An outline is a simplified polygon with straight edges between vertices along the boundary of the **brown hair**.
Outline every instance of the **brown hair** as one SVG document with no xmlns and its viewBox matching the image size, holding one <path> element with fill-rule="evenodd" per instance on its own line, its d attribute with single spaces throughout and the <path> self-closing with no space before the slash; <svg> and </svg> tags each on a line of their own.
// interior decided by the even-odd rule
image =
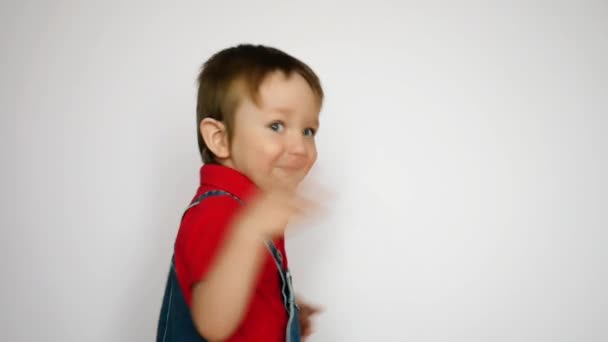
<svg viewBox="0 0 608 342">
<path fill-rule="evenodd" d="M 199 87 L 197 98 L 197 133 L 199 150 L 204 163 L 216 163 L 215 157 L 206 145 L 199 129 L 202 120 L 208 117 L 223 122 L 230 141 L 234 127 L 234 114 L 243 96 L 249 96 L 257 105 L 259 87 L 269 73 L 280 70 L 288 76 L 295 72 L 303 77 L 317 96 L 321 107 L 324 95 L 319 79 L 312 69 L 301 61 L 278 49 L 261 45 L 243 44 L 219 51 L 204 63 L 198 78 Z"/>
</svg>

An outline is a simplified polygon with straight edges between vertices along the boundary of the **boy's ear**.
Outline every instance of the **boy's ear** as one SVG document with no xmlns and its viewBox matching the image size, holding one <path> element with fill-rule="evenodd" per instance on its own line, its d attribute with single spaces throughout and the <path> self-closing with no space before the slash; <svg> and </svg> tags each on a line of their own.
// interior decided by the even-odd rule
<svg viewBox="0 0 608 342">
<path fill-rule="evenodd" d="M 212 118 L 206 118 L 201 121 L 199 129 L 203 139 L 206 145 L 217 158 L 224 159 L 230 156 L 229 142 L 228 135 L 225 125 L 223 123 Z"/>
</svg>

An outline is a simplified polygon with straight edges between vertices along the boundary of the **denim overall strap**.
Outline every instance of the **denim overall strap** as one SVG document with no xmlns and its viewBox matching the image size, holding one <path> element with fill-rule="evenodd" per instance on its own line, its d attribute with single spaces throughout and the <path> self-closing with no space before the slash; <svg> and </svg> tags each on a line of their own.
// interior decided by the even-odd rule
<svg viewBox="0 0 608 342">
<path fill-rule="evenodd" d="M 157 330 L 156 342 L 206 342 L 206 340 L 199 334 L 194 325 L 189 308 L 180 288 L 175 268 L 174 256 L 173 256 L 164 294 Z M 231 196 L 241 203 L 243 202 L 235 196 L 227 192 L 219 190 L 213 190 L 204 193 L 197 198 L 187 208 L 182 216 L 182 220 L 188 210 L 198 204 L 206 198 L 214 196 Z"/>
<path fill-rule="evenodd" d="M 282 284 L 281 293 L 284 305 L 288 315 L 288 321 L 286 329 L 286 342 L 300 342 L 301 338 L 301 335 L 299 319 L 299 309 L 295 301 L 295 296 L 292 281 L 292 277 L 290 271 L 284 267 L 283 257 L 280 251 L 279 251 L 271 240 L 265 241 L 267 247 L 273 258 L 278 269 Z"/>
<path fill-rule="evenodd" d="M 208 197 L 217 196 L 229 196 L 236 200 L 241 204 L 245 204 L 244 203 L 241 199 L 230 193 L 226 191 L 220 190 L 211 190 L 202 194 L 191 203 L 186 209 L 183 215 L 182 216 L 182 220 L 185 215 L 189 209 L 197 205 L 203 200 Z"/>
</svg>

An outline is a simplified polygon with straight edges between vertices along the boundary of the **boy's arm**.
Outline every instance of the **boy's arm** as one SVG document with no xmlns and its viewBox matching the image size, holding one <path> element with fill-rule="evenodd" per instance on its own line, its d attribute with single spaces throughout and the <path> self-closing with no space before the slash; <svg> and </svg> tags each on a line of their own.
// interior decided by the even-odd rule
<svg viewBox="0 0 608 342">
<path fill-rule="evenodd" d="M 200 334 L 210 340 L 222 340 L 231 336 L 240 323 L 246 310 L 266 252 L 265 240 L 283 234 L 288 222 L 292 218 L 303 214 L 311 208 L 312 203 L 298 196 L 293 191 L 276 190 L 262 195 L 248 203 L 241 214 L 235 221 L 216 257 L 207 272 L 204 279 L 193 286 L 191 309 L 192 317 L 195 325 Z"/>
<path fill-rule="evenodd" d="M 262 239 L 256 238 L 251 229 L 242 224 L 237 224 L 231 231 L 213 264 L 210 268 L 204 280 L 197 283 L 193 286 L 191 308 L 192 318 L 200 334 L 210 340 L 223 340 L 229 338 L 242 320 L 253 289 L 254 284 L 265 256 L 265 246 Z"/>
</svg>

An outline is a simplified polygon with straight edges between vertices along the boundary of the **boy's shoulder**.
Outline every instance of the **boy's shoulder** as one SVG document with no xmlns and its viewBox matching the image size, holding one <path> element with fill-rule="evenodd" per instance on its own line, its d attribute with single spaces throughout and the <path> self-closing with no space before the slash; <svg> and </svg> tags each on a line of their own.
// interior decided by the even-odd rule
<svg viewBox="0 0 608 342">
<path fill-rule="evenodd" d="M 180 227 L 189 226 L 193 223 L 205 223 L 206 227 L 222 221 L 235 214 L 242 205 L 242 200 L 230 193 L 224 190 L 202 185 L 199 189 L 187 208 L 184 210 Z"/>
<path fill-rule="evenodd" d="M 200 247 L 199 245 L 204 244 L 209 246 L 213 245 L 222 239 L 232 220 L 242 206 L 234 197 L 227 195 L 221 195 L 207 197 L 195 204 L 196 199 L 200 196 L 198 193 L 193 202 L 183 214 L 175 242 L 175 248 L 182 251 Z"/>
<path fill-rule="evenodd" d="M 221 233 L 224 232 L 244 203 L 255 191 L 254 185 L 242 175 L 236 171 L 224 166 L 212 164 L 207 164 L 200 167 L 200 184 L 190 203 L 186 208 L 182 215 L 177 238 L 176 245 L 183 243 L 190 243 L 203 237 L 214 240 L 222 237 Z"/>
</svg>

